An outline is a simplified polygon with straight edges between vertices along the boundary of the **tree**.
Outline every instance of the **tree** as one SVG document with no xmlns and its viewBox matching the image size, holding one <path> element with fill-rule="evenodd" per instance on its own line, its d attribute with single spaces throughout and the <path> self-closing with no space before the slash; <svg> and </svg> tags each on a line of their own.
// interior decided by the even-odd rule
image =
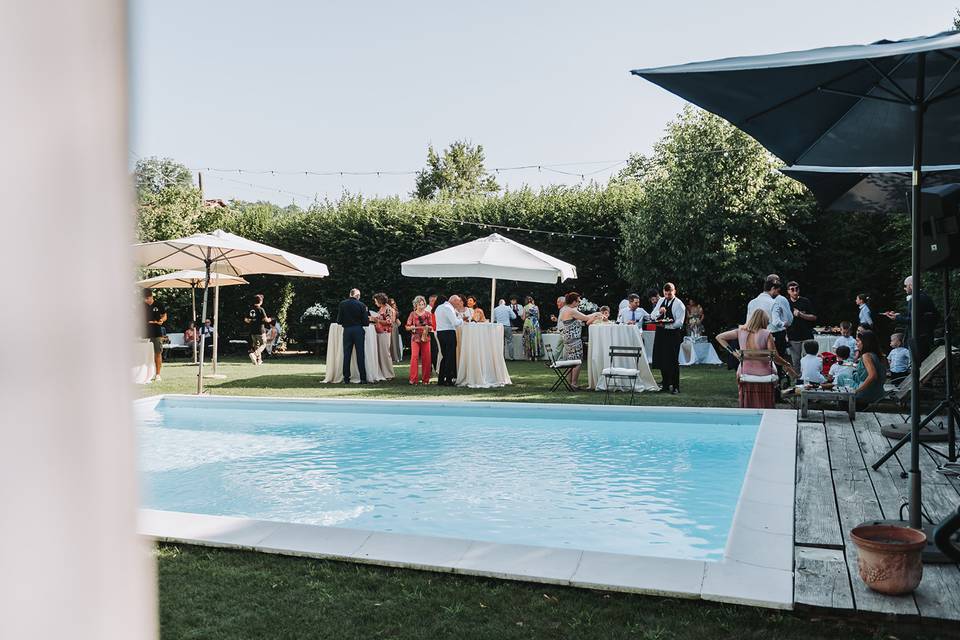
<svg viewBox="0 0 960 640">
<path fill-rule="evenodd" d="M 960 9 L 958 9 L 953 21 L 953 29 L 956 30 L 960 31 Z"/>
<path fill-rule="evenodd" d="M 689 293 L 713 310 L 713 318 L 727 324 L 741 320 L 746 301 L 758 290 L 763 277 L 771 272 L 796 273 L 805 267 L 806 255 L 804 215 L 816 207 L 799 185 L 775 171 L 780 163 L 753 139 L 718 116 L 688 106 L 668 127 L 666 136 L 657 144 L 651 158 L 634 158 L 614 181 L 637 181 L 643 190 L 635 209 L 623 217 L 619 259 L 621 276 L 640 288 L 674 281 L 683 297 Z"/>
<path fill-rule="evenodd" d="M 135 169 L 135 184 L 138 194 L 150 193 L 157 194 L 172 186 L 185 187 L 192 187 L 192 174 L 185 166 L 169 158 L 150 157 L 138 160 Z"/>
<path fill-rule="evenodd" d="M 484 153 L 482 145 L 475 145 L 466 140 L 454 142 L 438 156 L 432 144 L 428 148 L 426 168 L 417 173 L 415 189 L 411 195 L 419 199 L 431 199 L 438 196 L 459 197 L 466 195 L 487 194 L 499 191 L 499 187 L 494 177 L 487 172 L 484 165 Z"/>
</svg>

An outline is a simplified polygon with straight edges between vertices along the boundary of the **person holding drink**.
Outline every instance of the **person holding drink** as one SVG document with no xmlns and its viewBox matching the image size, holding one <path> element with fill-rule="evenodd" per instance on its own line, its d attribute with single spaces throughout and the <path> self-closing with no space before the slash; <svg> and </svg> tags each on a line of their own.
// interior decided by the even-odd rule
<svg viewBox="0 0 960 640">
<path fill-rule="evenodd" d="M 405 329 L 410 332 L 411 358 L 410 362 L 409 385 L 417 385 L 418 371 L 418 364 L 422 371 L 420 384 L 429 385 L 431 374 L 431 333 L 434 329 L 434 321 L 431 312 L 427 310 L 427 304 L 425 299 L 421 294 L 412 299 L 414 309 L 408 316 Z"/>
<path fill-rule="evenodd" d="M 679 351 L 681 344 L 686 312 L 684 305 L 676 296 L 675 286 L 668 282 L 663 287 L 663 298 L 659 299 L 651 314 L 656 323 L 656 330 L 653 357 L 653 365 L 661 371 L 661 392 L 679 393 Z"/>
</svg>

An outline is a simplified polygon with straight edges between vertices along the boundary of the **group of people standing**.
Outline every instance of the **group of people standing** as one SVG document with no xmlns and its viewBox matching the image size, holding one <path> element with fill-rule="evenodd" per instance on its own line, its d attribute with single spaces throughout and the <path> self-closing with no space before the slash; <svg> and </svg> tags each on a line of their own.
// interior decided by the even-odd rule
<svg viewBox="0 0 960 640">
<path fill-rule="evenodd" d="M 413 310 L 406 316 L 406 322 L 401 325 L 396 303 L 384 293 L 375 294 L 373 299 L 379 310 L 372 313 L 360 299 L 360 291 L 354 287 L 346 299 L 339 304 L 336 322 L 343 327 L 343 381 L 350 383 L 352 357 L 356 354 L 360 383 L 368 383 L 365 359 L 365 327 L 373 323 L 377 333 L 380 369 L 386 379 L 393 379 L 392 364 L 401 360 L 396 354 L 402 354 L 402 344 L 397 330 L 401 327 L 410 334 L 410 358 L 409 385 L 429 384 L 433 371 L 437 370 L 437 385 L 454 386 L 457 373 L 457 328 L 465 322 L 487 322 L 486 316 L 472 295 L 465 300 L 459 295 L 452 295 L 448 298 L 440 294 L 431 295 L 428 299 L 419 294 L 412 301 Z M 439 356 L 438 367 L 434 361 L 434 355 Z"/>
</svg>

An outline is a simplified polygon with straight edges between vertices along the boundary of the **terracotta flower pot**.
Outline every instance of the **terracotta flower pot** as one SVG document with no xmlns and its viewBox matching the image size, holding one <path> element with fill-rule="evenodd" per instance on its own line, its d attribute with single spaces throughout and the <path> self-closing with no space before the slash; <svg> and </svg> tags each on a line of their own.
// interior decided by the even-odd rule
<svg viewBox="0 0 960 640">
<path fill-rule="evenodd" d="M 916 589 L 922 578 L 923 568 L 921 558 L 921 551 L 926 545 L 926 535 L 922 531 L 894 525 L 865 525 L 853 529 L 849 535 L 858 548 L 858 563 L 860 577 L 869 588 L 875 591 L 889 595 L 901 595 L 910 593 Z"/>
</svg>

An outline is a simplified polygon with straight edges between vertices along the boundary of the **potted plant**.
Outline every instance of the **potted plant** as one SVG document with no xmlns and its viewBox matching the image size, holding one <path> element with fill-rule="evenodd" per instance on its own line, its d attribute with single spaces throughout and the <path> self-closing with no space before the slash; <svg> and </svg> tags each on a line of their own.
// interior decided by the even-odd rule
<svg viewBox="0 0 960 640">
<path fill-rule="evenodd" d="M 869 588 L 875 591 L 889 595 L 903 595 L 913 592 L 921 581 L 923 569 L 921 554 L 926 545 L 926 534 L 922 531 L 902 526 L 886 524 L 860 525 L 850 532 L 850 536 L 858 550 L 858 564 L 860 577 Z"/>
</svg>

